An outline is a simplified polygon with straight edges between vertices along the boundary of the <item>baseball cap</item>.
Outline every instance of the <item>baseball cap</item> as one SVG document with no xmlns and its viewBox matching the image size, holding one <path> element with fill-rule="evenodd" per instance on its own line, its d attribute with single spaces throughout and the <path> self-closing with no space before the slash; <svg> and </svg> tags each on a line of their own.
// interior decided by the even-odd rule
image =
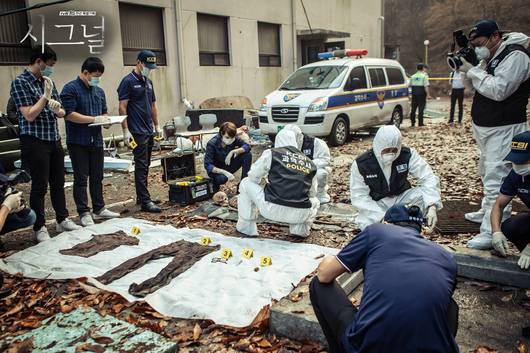
<svg viewBox="0 0 530 353">
<path fill-rule="evenodd" d="M 507 155 L 505 159 L 513 163 L 518 164 L 525 164 L 530 158 L 530 130 L 516 135 L 513 137 L 511 145 L 511 152 Z"/>
<path fill-rule="evenodd" d="M 383 220 L 389 223 L 406 222 L 414 222 L 420 225 L 420 226 L 424 224 L 424 220 L 423 215 L 419 207 L 415 206 L 407 206 L 404 204 L 395 204 L 389 208 L 386 212 Z"/>
<path fill-rule="evenodd" d="M 472 40 L 477 37 L 485 36 L 487 37 L 491 36 L 494 32 L 499 31 L 500 33 L 500 30 L 497 23 L 493 20 L 482 20 L 478 22 L 471 28 L 471 29 L 469 33 L 470 40 Z"/>
<path fill-rule="evenodd" d="M 156 69 L 157 67 L 156 63 L 157 59 L 155 54 L 152 51 L 148 50 L 142 50 L 138 55 L 137 60 L 138 60 L 145 64 L 146 67 L 150 69 Z"/>
</svg>

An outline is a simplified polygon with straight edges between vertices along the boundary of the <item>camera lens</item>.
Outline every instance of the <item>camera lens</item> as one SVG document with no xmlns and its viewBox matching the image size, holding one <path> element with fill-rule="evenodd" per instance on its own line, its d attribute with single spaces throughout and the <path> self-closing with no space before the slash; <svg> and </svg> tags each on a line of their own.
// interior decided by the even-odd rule
<svg viewBox="0 0 530 353">
<path fill-rule="evenodd" d="M 458 62 L 461 61 L 456 57 L 451 56 L 447 57 L 447 62 L 449 66 L 452 70 L 456 70 L 460 66 Z"/>
</svg>

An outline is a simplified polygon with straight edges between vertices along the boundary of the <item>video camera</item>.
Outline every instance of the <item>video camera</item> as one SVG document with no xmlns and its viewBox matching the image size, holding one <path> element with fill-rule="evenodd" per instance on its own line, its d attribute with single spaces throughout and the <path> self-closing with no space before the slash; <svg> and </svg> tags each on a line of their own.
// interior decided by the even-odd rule
<svg viewBox="0 0 530 353">
<path fill-rule="evenodd" d="M 0 204 L 2 204 L 7 196 L 16 193 L 15 186 L 21 183 L 26 183 L 32 180 L 30 176 L 25 170 L 20 170 L 16 172 L 9 175 L 1 174 L 0 172 Z M 11 190 L 8 194 L 9 188 Z"/>
<path fill-rule="evenodd" d="M 463 64 L 461 58 L 463 58 L 467 61 L 474 66 L 478 65 L 479 61 L 473 48 L 469 47 L 469 40 L 462 30 L 460 29 L 453 32 L 453 41 L 451 47 L 451 52 L 447 54 L 447 62 L 451 69 L 454 70 L 458 69 Z M 455 52 L 456 46 L 457 44 L 460 49 Z"/>
</svg>

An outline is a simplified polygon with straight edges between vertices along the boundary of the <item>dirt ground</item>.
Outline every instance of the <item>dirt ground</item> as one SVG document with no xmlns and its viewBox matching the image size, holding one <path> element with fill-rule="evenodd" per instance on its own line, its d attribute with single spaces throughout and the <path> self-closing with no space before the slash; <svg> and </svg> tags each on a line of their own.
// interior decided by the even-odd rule
<svg viewBox="0 0 530 353">
<path fill-rule="evenodd" d="M 462 352 L 527 352 L 530 340 L 522 337 L 522 328 L 530 325 L 530 290 L 502 287 L 460 278 L 455 297 L 460 307 L 460 322 L 457 340 Z M 294 342 L 269 335 L 265 324 L 261 323 L 245 331 L 234 331 L 204 322 L 198 324 L 202 334 L 197 337 L 195 321 L 152 317 L 145 318 L 145 311 L 153 310 L 144 304 L 128 304 L 114 294 L 92 294 L 94 301 L 76 301 L 74 297 L 57 301 L 59 312 L 62 305 L 95 305 L 118 317 L 155 330 L 184 344 L 180 352 L 266 352 L 289 352 L 293 351 L 316 352 L 322 351 L 321 347 L 312 343 Z M 449 127 L 444 118 L 426 119 L 427 126 L 423 128 L 411 128 L 409 119 L 402 124 L 403 143 L 416 149 L 430 164 L 441 180 L 442 200 L 469 200 L 479 205 L 481 194 L 481 184 L 477 168 L 478 150 L 472 136 L 468 109 L 471 103 L 466 101 L 466 112 L 463 126 Z M 108 205 L 132 200 L 113 208 L 122 212 L 123 216 L 132 216 L 178 227 L 202 228 L 230 235 L 235 235 L 235 223 L 201 217 L 186 217 L 187 213 L 200 205 L 196 204 L 183 208 L 167 203 L 168 188 L 161 180 L 162 168 L 151 168 L 149 180 L 152 197 L 162 200 L 163 212 L 159 215 L 151 215 L 141 212 L 135 204 L 134 175 L 115 173 L 104 179 L 105 199 Z M 361 133 L 354 134 L 345 146 L 331 148 L 333 159 L 333 170 L 330 186 L 331 201 L 349 203 L 349 172 L 353 159 L 372 145 L 373 134 Z M 344 246 L 352 239 L 356 231 L 348 227 L 337 231 L 313 230 L 308 238 L 301 241 L 337 248 Z M 56 283 L 51 283 L 6 276 L 7 285 L 19 290 L 27 295 L 33 295 L 35 286 L 62 286 L 74 292 L 82 290 L 75 281 Z M 0 301 L 0 337 L 25 330 L 16 326 L 17 314 L 36 315 L 31 308 L 26 307 L 18 313 L 7 315 L 9 311 L 7 304 Z M 15 251 L 33 245 L 36 241 L 29 230 L 3 237 L 5 252 L 0 256 L 6 256 Z M 273 225 L 258 225 L 262 237 L 293 241 L 282 227 Z M 465 244 L 470 234 L 462 234 L 447 238 L 435 236 L 430 239 L 444 243 Z M 427 108 L 447 114 L 449 101 L 445 98 L 438 101 L 429 101 Z M 68 206 L 71 215 L 76 215 L 71 186 L 65 189 Z M 157 330 L 153 328 L 153 321 L 165 320 L 166 326 Z M 47 219 L 53 220 L 53 211 L 47 199 Z M 101 306 L 100 296 L 107 295 L 105 304 Z M 114 307 L 119 304 L 126 308 L 117 312 Z M 49 315 L 36 316 L 41 319 L 52 314 L 54 310 L 49 310 Z M 480 350 L 479 346 L 488 347 L 492 350 Z M 13 299 L 8 303 L 14 305 L 18 302 Z M 29 187 L 21 186 L 26 193 Z M 66 180 L 73 180 L 70 174 Z M 141 318 L 131 318 L 133 314 Z"/>
</svg>

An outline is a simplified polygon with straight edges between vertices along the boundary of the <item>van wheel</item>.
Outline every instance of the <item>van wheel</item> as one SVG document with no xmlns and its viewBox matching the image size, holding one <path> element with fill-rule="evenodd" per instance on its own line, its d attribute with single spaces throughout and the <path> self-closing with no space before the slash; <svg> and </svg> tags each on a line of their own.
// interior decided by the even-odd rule
<svg viewBox="0 0 530 353">
<path fill-rule="evenodd" d="M 339 146 L 345 143 L 347 139 L 349 134 L 349 130 L 348 125 L 344 117 L 338 117 L 335 121 L 332 128 L 330 135 L 330 144 L 334 146 Z"/>
<path fill-rule="evenodd" d="M 388 125 L 394 125 L 399 129 L 401 124 L 403 120 L 403 113 L 401 109 L 402 108 L 396 107 L 393 111 L 391 117 L 391 119 Z"/>
</svg>

